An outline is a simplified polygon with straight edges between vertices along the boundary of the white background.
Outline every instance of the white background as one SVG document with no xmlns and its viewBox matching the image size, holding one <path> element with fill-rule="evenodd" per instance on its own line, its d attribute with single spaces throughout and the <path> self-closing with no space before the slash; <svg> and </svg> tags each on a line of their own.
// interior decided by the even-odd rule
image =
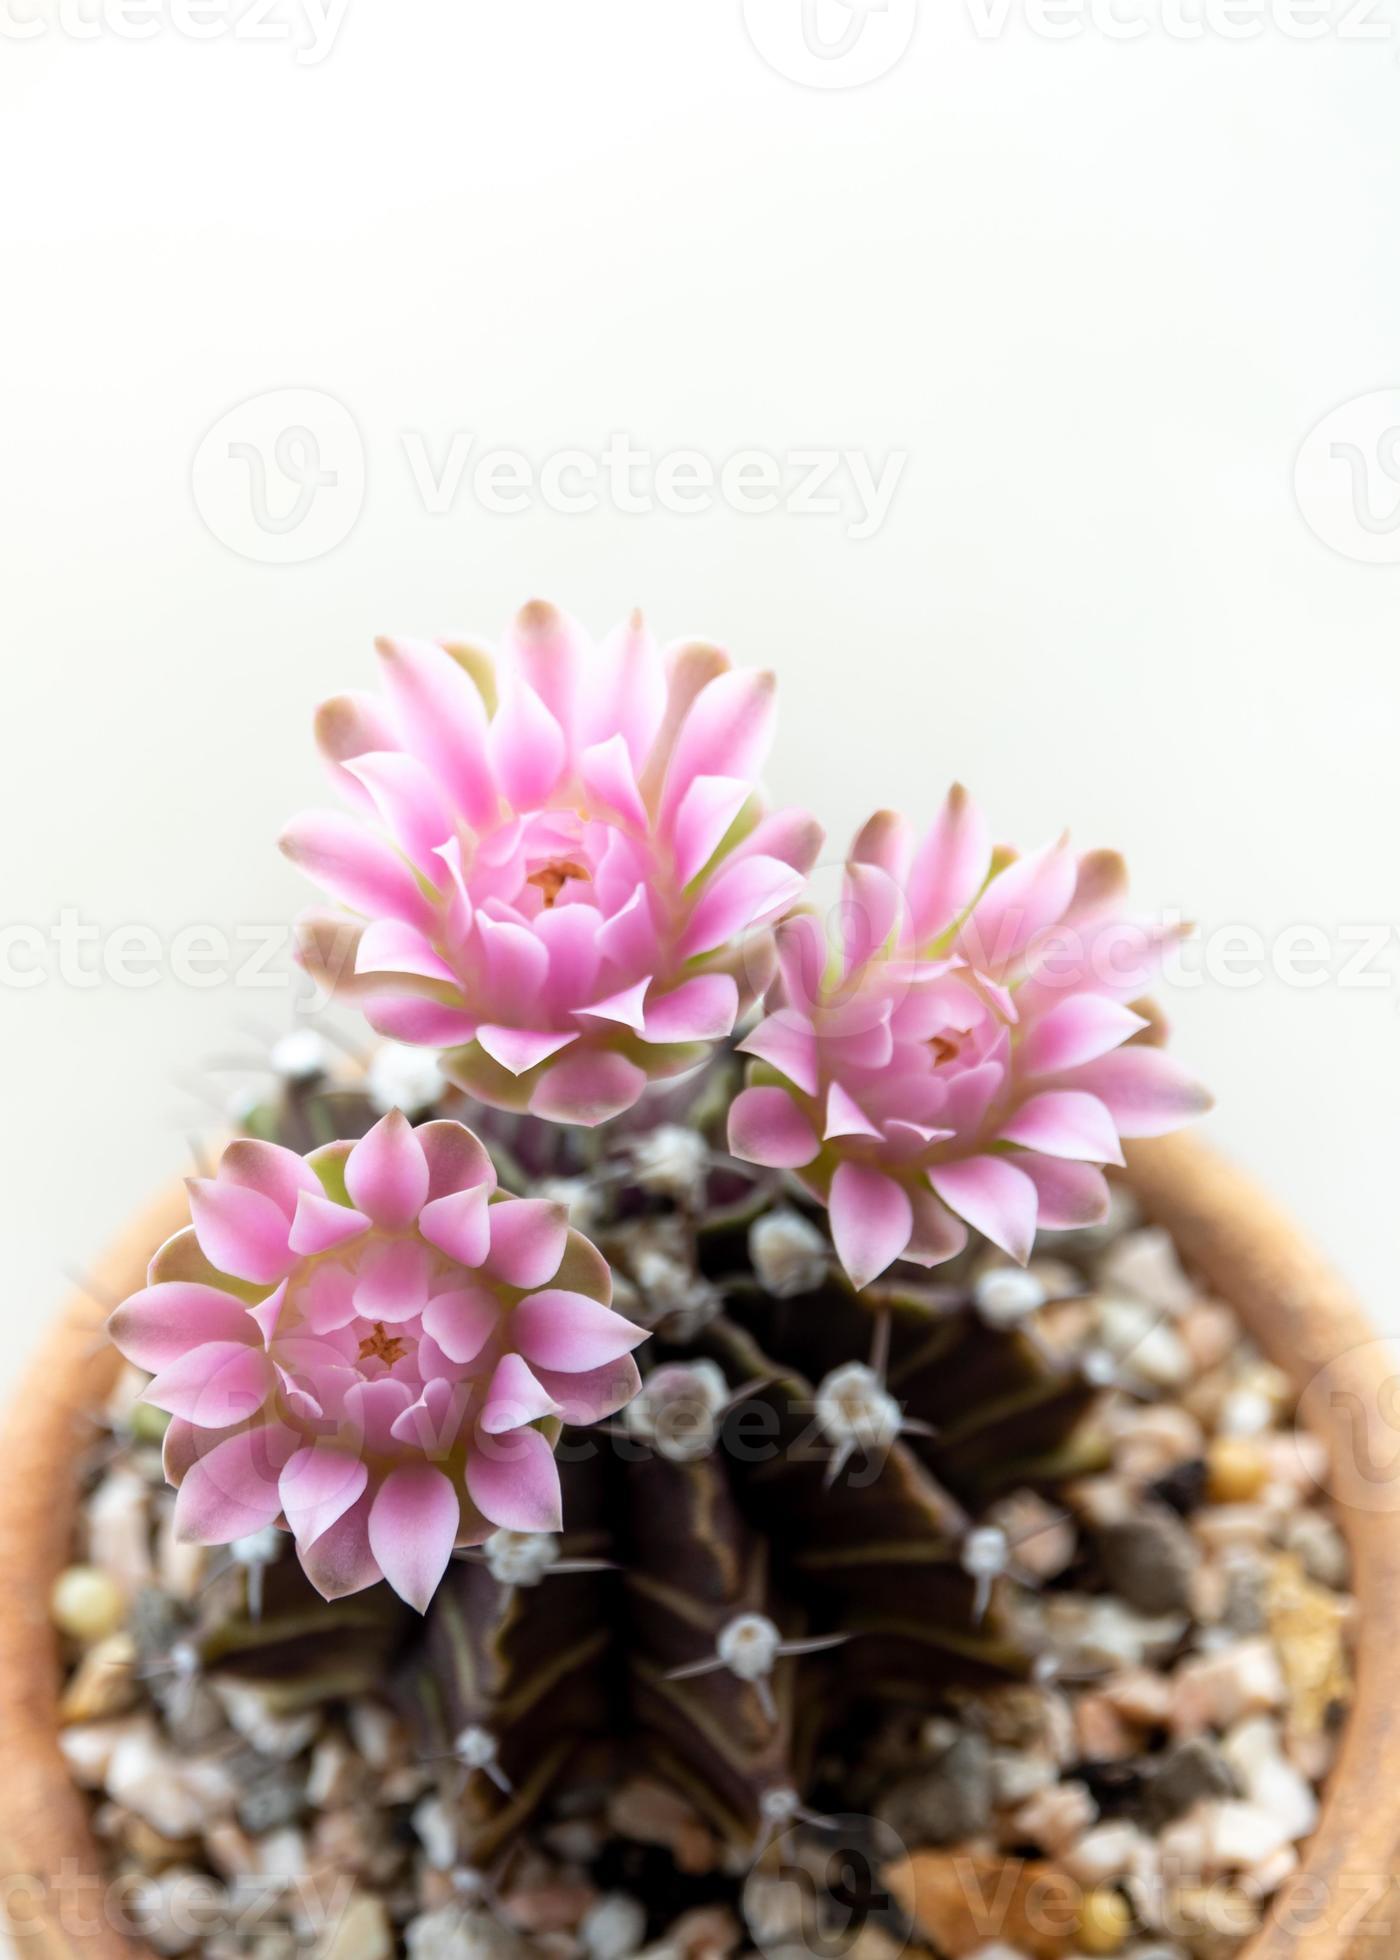
<svg viewBox="0 0 1400 1960">
<path fill-rule="evenodd" d="M 1273 937 L 1297 923 L 1325 929 L 1334 978 L 1168 989 L 1179 1049 L 1217 1090 L 1213 1134 L 1295 1208 L 1389 1325 L 1400 1328 L 1392 1239 L 1400 1062 L 1395 799 L 1397 564 L 1357 562 L 1315 536 L 1294 501 L 1294 461 L 1309 430 L 1338 405 L 1400 384 L 1400 64 L 1385 16 L 1341 0 L 1314 41 L 1258 19 L 1251 39 L 1183 38 L 1153 0 L 1116 0 L 1141 36 L 1046 38 L 1015 0 L 999 33 L 973 0 L 872 14 L 854 60 L 908 50 L 864 87 L 806 88 L 764 60 L 735 0 L 352 0 L 324 59 L 298 60 L 304 17 L 273 13 L 295 39 L 189 38 L 159 0 L 154 38 L 80 37 L 52 6 L 9 0 L 0 41 L 0 649 L 1 921 L 47 931 L 65 910 L 97 927 L 278 924 L 310 896 L 273 844 L 286 815 L 323 794 L 308 721 L 321 695 L 371 681 L 375 632 L 495 631 L 524 597 L 547 594 L 601 631 L 639 602 L 664 638 L 700 631 L 779 671 L 784 712 L 771 787 L 819 809 L 838 844 L 877 802 L 927 818 L 954 774 L 971 784 L 1003 836 L 1034 846 L 1062 827 L 1128 853 L 1141 903 Z M 153 1184 L 188 1165 L 184 1138 L 238 1079 L 209 1069 L 289 1018 L 283 990 L 74 983 L 51 948 L 41 984 L 18 987 L 16 939 L 0 1002 L 4 1249 L 0 1374 L 9 1379 L 67 1284 Z M 492 514 L 465 483 L 447 511 L 426 510 L 403 445 L 416 434 L 437 465 L 455 431 L 542 463 L 563 446 L 597 453 L 617 431 L 648 452 L 840 449 L 908 458 L 884 525 L 854 540 L 846 517 L 794 513 Z M 364 447 L 364 505 L 345 543 L 309 563 L 244 558 L 207 528 L 191 488 L 200 439 L 236 404 L 282 387 L 322 391 L 346 406 Z M 1324 430 L 1319 525 L 1374 557 L 1394 548 L 1386 403 L 1350 410 L 1346 438 L 1373 452 L 1359 521 Z M 1378 986 L 1340 985 L 1344 928 L 1389 930 Z M 758 32 L 801 54 L 799 0 L 754 1 Z M 250 539 L 246 463 L 214 520 Z M 269 509 L 294 506 L 299 487 L 272 472 Z"/>
</svg>

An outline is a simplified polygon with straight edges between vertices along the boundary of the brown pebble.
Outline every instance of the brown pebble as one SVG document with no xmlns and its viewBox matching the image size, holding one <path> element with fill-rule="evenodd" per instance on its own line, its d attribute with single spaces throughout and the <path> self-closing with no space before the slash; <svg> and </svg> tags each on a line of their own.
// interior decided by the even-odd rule
<svg viewBox="0 0 1400 1960">
<path fill-rule="evenodd" d="M 1271 1468 L 1269 1454 L 1260 1442 L 1254 1438 L 1222 1436 L 1212 1441 L 1207 1452 L 1208 1492 L 1211 1502 L 1220 1505 L 1248 1504 L 1258 1496 L 1269 1480 Z"/>
<path fill-rule="evenodd" d="M 1136 1740 L 1113 1701 L 1103 1692 L 1090 1692 L 1081 1696 L 1074 1708 L 1075 1731 L 1082 1758 L 1092 1762 L 1122 1761 L 1136 1752 Z"/>
<path fill-rule="evenodd" d="M 1076 1943 L 1082 1953 L 1092 1956 L 1107 1956 L 1120 1952 L 1133 1923 L 1133 1916 L 1127 1901 L 1119 1891 L 1108 1887 L 1100 1887 L 1086 1893 L 1080 1905 Z"/>
</svg>

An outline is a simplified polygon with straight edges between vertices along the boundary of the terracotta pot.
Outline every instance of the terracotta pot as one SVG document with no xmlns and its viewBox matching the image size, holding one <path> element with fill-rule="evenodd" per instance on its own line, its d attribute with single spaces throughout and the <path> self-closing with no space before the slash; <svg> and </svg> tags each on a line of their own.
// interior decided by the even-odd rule
<svg viewBox="0 0 1400 1960">
<path fill-rule="evenodd" d="M 1400 1944 L 1400 1829 L 1400 1481 L 1378 1484 L 1360 1438 L 1390 1439 L 1391 1370 L 1361 1309 L 1288 1221 L 1251 1183 L 1193 1139 L 1174 1138 L 1134 1148 L 1128 1175 L 1147 1213 L 1171 1229 L 1186 1259 L 1238 1312 L 1265 1352 L 1304 1389 L 1326 1368 L 1325 1392 L 1307 1397 L 1308 1417 L 1333 1449 L 1332 1483 L 1353 1555 L 1361 1613 L 1357 1700 L 1304 1869 L 1241 1960 L 1395 1960 Z M 47 1342 L 8 1419 L 0 1491 L 0 1561 L 8 1601 L 0 1618 L 0 1869 L 18 1951 L 43 1960 L 132 1960 L 144 1950 L 95 1922 L 101 1864 L 83 1800 L 69 1782 L 56 1739 L 57 1650 L 46 1612 L 52 1579 L 68 1559 L 75 1497 L 72 1469 L 118 1362 L 99 1337 L 104 1308 L 85 1295 L 72 1302 Z M 100 1294 L 113 1301 L 143 1283 L 147 1256 L 187 1216 L 183 1191 L 175 1191 L 143 1214 L 112 1250 L 95 1277 Z"/>
</svg>

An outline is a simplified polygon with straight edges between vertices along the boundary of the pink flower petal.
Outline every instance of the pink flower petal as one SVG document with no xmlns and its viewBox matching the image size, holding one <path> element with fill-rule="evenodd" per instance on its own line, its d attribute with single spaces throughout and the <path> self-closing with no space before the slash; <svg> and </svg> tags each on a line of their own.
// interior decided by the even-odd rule
<svg viewBox="0 0 1400 1960">
<path fill-rule="evenodd" d="M 1122 1154 L 1115 1126 L 1103 1103 L 1090 1094 L 1073 1091 L 1048 1091 L 1031 1097 L 1002 1128 L 1000 1138 L 1052 1156 L 1098 1163 L 1122 1163 Z"/>
<path fill-rule="evenodd" d="M 423 1314 L 423 1328 L 451 1361 L 462 1365 L 474 1361 L 496 1329 L 501 1316 L 501 1304 L 496 1295 L 483 1285 L 453 1289 L 436 1295 L 428 1302 Z"/>
<path fill-rule="evenodd" d="M 391 1588 L 420 1613 L 425 1612 L 449 1563 L 460 1521 L 460 1502 L 450 1480 L 440 1469 L 423 1464 L 401 1466 L 391 1471 L 374 1498 L 368 1521 L 369 1546 Z"/>
<path fill-rule="evenodd" d="M 475 828 L 487 827 L 496 816 L 498 795 L 489 759 L 486 709 L 478 689 L 460 664 L 441 647 L 423 641 L 381 640 L 376 646 L 383 663 L 390 695 L 410 750 L 428 766 Z"/>
<path fill-rule="evenodd" d="M 991 841 L 982 815 L 961 785 L 954 785 L 935 824 L 915 853 L 908 884 L 908 901 L 915 941 L 922 947 L 942 936 L 978 895 L 991 863 Z"/>
<path fill-rule="evenodd" d="M 1019 1065 L 1029 1075 L 1044 1075 L 1074 1069 L 1113 1050 L 1147 1025 L 1143 1018 L 1115 1000 L 1096 994 L 1079 994 L 1061 1001 L 1027 1030 L 1018 1052 Z"/>
<path fill-rule="evenodd" d="M 832 1178 L 829 1205 L 833 1242 L 853 1286 L 858 1290 L 867 1285 L 905 1251 L 913 1226 L 913 1212 L 908 1192 L 898 1183 L 867 1165 L 845 1162 L 839 1164 Z"/>
<path fill-rule="evenodd" d="M 424 1238 L 461 1265 L 474 1268 L 482 1264 L 490 1245 L 490 1226 L 487 1218 L 489 1187 L 481 1184 L 447 1194 L 426 1204 L 420 1214 L 419 1228 Z"/>
<path fill-rule="evenodd" d="M 490 1247 L 485 1266 L 492 1276 L 511 1286 L 527 1289 L 543 1286 L 557 1273 L 564 1253 L 568 1230 L 568 1215 L 565 1206 L 548 1200 L 507 1198 L 489 1207 Z"/>
<path fill-rule="evenodd" d="M 415 1131 L 429 1168 L 428 1200 L 434 1201 L 456 1191 L 479 1185 L 492 1189 L 496 1186 L 496 1172 L 485 1147 L 471 1130 L 452 1120 L 440 1119 L 420 1125 Z"/>
<path fill-rule="evenodd" d="M 441 883 L 441 868 L 434 855 L 440 845 L 455 832 L 455 816 L 433 775 L 415 758 L 399 751 L 365 754 L 346 764 L 349 772 L 364 786 L 396 844 L 425 874 Z"/>
<path fill-rule="evenodd" d="M 823 1136 L 826 1141 L 845 1136 L 862 1136 L 879 1139 L 882 1133 L 877 1126 L 871 1123 L 854 1099 L 839 1083 L 833 1082 L 829 1087 L 826 1108 L 826 1123 Z"/>
<path fill-rule="evenodd" d="M 604 639 L 577 710 L 581 742 L 587 749 L 619 733 L 627 746 L 633 768 L 639 771 L 665 711 L 666 681 L 655 645 L 639 614 Z"/>
<path fill-rule="evenodd" d="M 488 741 L 498 779 L 510 804 L 517 810 L 535 810 L 545 803 L 564 769 L 567 751 L 563 729 L 532 688 L 522 681 L 515 681 L 507 690 L 489 729 Z"/>
<path fill-rule="evenodd" d="M 270 1393 L 274 1379 L 273 1367 L 260 1347 L 250 1347 L 241 1341 L 215 1342 L 193 1348 L 158 1374 L 142 1395 L 141 1399 L 206 1429 L 223 1429 L 248 1420 L 260 1409 Z"/>
<path fill-rule="evenodd" d="M 519 1353 L 507 1353 L 498 1363 L 491 1379 L 479 1418 L 480 1428 L 488 1434 L 500 1434 L 560 1413 L 559 1406 L 536 1378 Z"/>
<path fill-rule="evenodd" d="M 218 1167 L 218 1180 L 259 1192 L 274 1202 L 289 1222 L 295 1214 L 298 1198 L 303 1194 L 319 1194 L 322 1188 L 314 1172 L 300 1155 L 279 1145 L 255 1139 L 237 1139 L 226 1147 Z"/>
<path fill-rule="evenodd" d="M 370 922 L 361 934 L 355 953 L 354 970 L 357 976 L 372 974 L 397 974 L 451 985 L 456 983 L 452 968 L 433 951 L 430 941 L 424 933 L 398 919 L 380 918 Z"/>
<path fill-rule="evenodd" d="M 1162 1136 L 1207 1111 L 1213 1103 L 1211 1097 L 1177 1062 L 1158 1049 L 1138 1044 L 1107 1055 L 1075 1072 L 1075 1085 L 1097 1096 L 1108 1109 L 1120 1135 L 1127 1138 Z"/>
<path fill-rule="evenodd" d="M 487 1023 L 477 1029 L 477 1038 L 485 1052 L 510 1073 L 517 1076 L 524 1074 L 578 1039 L 578 1031 L 532 1030 Z"/>
<path fill-rule="evenodd" d="M 371 1321 L 382 1320 L 391 1324 L 403 1323 L 419 1315 L 427 1305 L 429 1286 L 429 1253 L 418 1240 L 399 1240 L 369 1247 L 360 1261 L 355 1284 L 355 1303 L 358 1314 Z"/>
<path fill-rule="evenodd" d="M 314 1542 L 356 1502 L 368 1483 L 368 1470 L 363 1461 L 326 1445 L 299 1449 L 283 1467 L 278 1487 L 282 1510 L 300 1549 Z"/>
<path fill-rule="evenodd" d="M 576 1011 L 578 1019 L 608 1021 L 626 1026 L 638 1032 L 643 1029 L 645 1022 L 644 1004 L 648 988 L 652 984 L 650 976 L 645 976 L 626 988 Z"/>
<path fill-rule="evenodd" d="M 1035 1183 L 1038 1195 L 1038 1227 L 1049 1230 L 1080 1229 L 1100 1223 L 1106 1218 L 1109 1206 L 1109 1186 L 1102 1172 L 1089 1164 L 1028 1154 L 1016 1159 L 1017 1165 Z"/>
<path fill-rule="evenodd" d="M 350 692 L 327 700 L 317 710 L 314 723 L 315 740 L 337 787 L 357 808 L 372 812 L 374 805 L 365 788 L 351 775 L 345 765 L 362 754 L 392 749 L 398 740 L 391 719 L 378 699 L 367 692 Z"/>
<path fill-rule="evenodd" d="M 1037 1213 L 1037 1189 L 1030 1177 L 1004 1157 L 983 1156 L 932 1166 L 927 1179 L 939 1197 L 974 1228 L 1023 1265 L 1029 1257 L 1033 1244 Z"/>
<path fill-rule="evenodd" d="M 423 1149 L 405 1115 L 392 1110 L 355 1144 L 345 1163 L 346 1188 L 355 1207 L 381 1227 L 401 1228 L 413 1223 L 428 1195 L 428 1168 Z"/>
<path fill-rule="evenodd" d="M 391 845 L 355 818 L 336 812 L 310 812 L 293 819 L 279 842 L 285 855 L 331 894 L 355 910 L 372 917 L 387 913 L 427 931 L 433 918 L 430 907 L 409 864 Z"/>
<path fill-rule="evenodd" d="M 290 1271 L 295 1260 L 289 1248 L 289 1219 L 276 1202 L 263 1194 L 232 1182 L 196 1178 L 187 1180 L 194 1226 L 201 1250 L 218 1270 L 259 1285 L 276 1283 Z"/>
<path fill-rule="evenodd" d="M 694 975 L 667 993 L 654 995 L 648 1000 L 642 1034 L 649 1043 L 662 1044 L 722 1040 L 732 1032 L 739 1010 L 739 991 L 735 979 L 727 973 Z"/>
<path fill-rule="evenodd" d="M 784 1008 L 766 1018 L 739 1045 L 739 1051 L 765 1061 L 785 1075 L 806 1095 L 816 1097 L 819 1085 L 818 1044 L 811 1023 L 794 1009 Z"/>
<path fill-rule="evenodd" d="M 730 775 L 698 775 L 685 790 L 676 812 L 673 830 L 676 878 L 680 885 L 688 884 L 708 863 L 753 792 L 750 780 Z"/>
<path fill-rule="evenodd" d="M 841 917 L 845 972 L 849 974 L 866 964 L 880 953 L 902 922 L 903 899 L 898 887 L 886 873 L 876 865 L 855 863 L 848 866 L 843 883 Z"/>
<path fill-rule="evenodd" d="M 730 1108 L 728 1130 L 729 1149 L 737 1157 L 771 1168 L 798 1168 L 811 1162 L 819 1153 L 820 1145 L 814 1129 L 787 1091 L 775 1086 L 760 1086 L 744 1089 Z"/>
<path fill-rule="evenodd" d="M 649 1336 L 626 1318 L 585 1295 L 560 1289 L 550 1289 L 532 1294 L 516 1306 L 511 1322 L 513 1344 L 528 1361 L 543 1368 L 575 1373 L 597 1369 L 638 1347 Z"/>
<path fill-rule="evenodd" d="M 531 1091 L 529 1107 L 532 1114 L 554 1121 L 592 1127 L 634 1106 L 648 1082 L 643 1070 L 620 1053 L 591 1049 L 578 1051 L 553 1064 Z"/>
<path fill-rule="evenodd" d="M 257 1329 L 244 1305 L 232 1296 L 206 1284 L 171 1281 L 135 1292 L 116 1309 L 107 1322 L 109 1336 L 122 1355 L 136 1366 L 155 1374 L 181 1360 L 191 1349 L 211 1343 L 258 1343 Z"/>
<path fill-rule="evenodd" d="M 173 1519 L 176 1536 L 183 1541 L 209 1545 L 228 1543 L 266 1528 L 279 1517 L 281 1506 L 278 1484 L 281 1467 L 296 1446 L 295 1435 L 276 1423 L 228 1437 L 187 1465 L 179 1489 Z"/>
<path fill-rule="evenodd" d="M 968 1235 L 966 1225 L 946 1208 L 931 1190 L 915 1188 L 909 1192 L 914 1215 L 911 1237 L 903 1257 L 924 1267 L 931 1267 L 957 1256 L 965 1247 Z"/>
<path fill-rule="evenodd" d="M 558 1532 L 562 1527 L 562 1500 L 557 1467 L 548 1441 L 538 1430 L 524 1428 L 499 1437 L 481 1437 L 466 1461 L 466 1485 L 468 1494 L 481 1513 L 497 1527 L 514 1530 Z"/>
<path fill-rule="evenodd" d="M 335 1264 L 323 1264 L 308 1278 L 302 1293 L 302 1302 L 310 1331 L 315 1336 L 326 1335 L 348 1324 L 356 1315 L 355 1294 L 356 1276 L 349 1268 Z"/>
<path fill-rule="evenodd" d="M 354 1239 L 370 1229 L 371 1221 L 362 1213 L 351 1207 L 339 1204 L 326 1197 L 318 1185 L 317 1194 L 299 1193 L 290 1234 L 291 1251 L 303 1256 L 319 1254 Z"/>
<path fill-rule="evenodd" d="M 1058 922 L 1071 901 L 1076 879 L 1075 858 L 1064 840 L 1015 861 L 994 878 L 974 907 L 958 939 L 977 968 L 994 976 L 1005 975 L 1038 935 Z"/>
<path fill-rule="evenodd" d="M 725 862 L 704 887 L 680 942 L 679 951 L 681 958 L 694 958 L 773 920 L 797 902 L 805 891 L 805 878 L 781 860 L 763 855 Z"/>
<path fill-rule="evenodd" d="M 420 1398 L 396 1417 L 391 1429 L 393 1439 L 435 1459 L 445 1458 L 455 1446 L 461 1434 L 474 1391 L 473 1383 L 435 1377 L 426 1380 Z"/>
<path fill-rule="evenodd" d="M 253 1322 L 261 1333 L 264 1348 L 269 1348 L 278 1330 L 286 1303 L 289 1281 L 283 1281 L 266 1297 L 248 1310 L 248 1318 Z"/>
<path fill-rule="evenodd" d="M 647 813 L 637 783 L 631 759 L 623 735 L 615 732 L 610 738 L 586 749 L 581 757 L 580 774 L 591 799 L 639 830 L 647 826 Z"/>
<path fill-rule="evenodd" d="M 761 770 L 771 744 L 775 720 L 776 681 L 772 673 L 743 670 L 721 674 L 702 687 L 685 716 L 672 749 L 661 805 L 663 821 L 670 822 L 687 790 L 697 777 L 714 776 L 755 779 Z"/>
<path fill-rule="evenodd" d="M 372 1456 L 383 1456 L 393 1451 L 395 1423 L 417 1398 L 406 1383 L 387 1376 L 376 1380 L 358 1381 L 346 1390 L 343 1402 L 344 1415 L 351 1434 L 364 1452 Z"/>
<path fill-rule="evenodd" d="M 602 1420 L 618 1411 L 633 1399 L 640 1389 L 641 1379 L 635 1360 L 629 1353 L 593 1369 L 573 1373 L 542 1368 L 534 1369 L 537 1380 L 559 1408 L 563 1421 L 571 1425 L 585 1425 Z"/>
<path fill-rule="evenodd" d="M 405 995 L 375 994 L 362 1002 L 367 1020 L 374 1030 L 387 1038 L 409 1044 L 449 1049 L 463 1045 L 475 1038 L 477 1023 L 473 1017 L 458 1009 L 447 1007 L 436 1001 Z"/>
<path fill-rule="evenodd" d="M 368 1489 L 346 1513 L 311 1545 L 297 1548 L 300 1562 L 311 1584 L 324 1599 L 331 1601 L 357 1593 L 379 1582 L 384 1576 L 369 1544 L 368 1525 L 373 1495 Z"/>
</svg>

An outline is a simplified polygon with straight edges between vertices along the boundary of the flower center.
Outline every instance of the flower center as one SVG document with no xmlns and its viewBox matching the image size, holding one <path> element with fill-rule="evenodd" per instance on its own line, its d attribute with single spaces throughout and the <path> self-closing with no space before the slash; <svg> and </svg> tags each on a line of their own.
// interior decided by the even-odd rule
<svg viewBox="0 0 1400 1960">
<path fill-rule="evenodd" d="M 409 1344 L 403 1338 L 387 1334 L 384 1324 L 376 1320 L 371 1334 L 360 1341 L 358 1357 L 361 1361 L 379 1360 L 389 1369 L 409 1352 Z"/>
<path fill-rule="evenodd" d="M 960 1051 L 958 1041 L 945 1035 L 936 1035 L 931 1038 L 928 1044 L 933 1054 L 935 1064 L 942 1064 L 956 1059 Z"/>
<path fill-rule="evenodd" d="M 542 892 L 546 910 L 553 907 L 564 884 L 572 879 L 588 882 L 591 877 L 586 867 L 571 859 L 555 859 L 544 864 L 528 876 L 527 882 Z"/>
</svg>

